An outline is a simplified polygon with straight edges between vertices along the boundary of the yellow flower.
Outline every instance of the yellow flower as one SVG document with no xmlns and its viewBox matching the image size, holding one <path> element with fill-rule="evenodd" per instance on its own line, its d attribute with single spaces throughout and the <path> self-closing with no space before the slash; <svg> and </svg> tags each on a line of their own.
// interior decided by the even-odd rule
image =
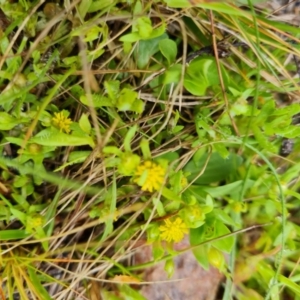
<svg viewBox="0 0 300 300">
<path fill-rule="evenodd" d="M 177 242 L 181 241 L 183 239 L 184 235 L 188 233 L 188 229 L 186 225 L 181 218 L 177 217 L 175 221 L 173 222 L 169 219 L 164 220 L 165 224 L 160 226 L 159 229 L 161 231 L 160 235 L 161 239 L 165 240 L 168 242 L 173 242 L 171 241 Z"/>
<path fill-rule="evenodd" d="M 44 218 L 40 215 L 36 215 L 38 214 L 31 216 L 27 216 L 26 221 L 26 231 L 30 233 L 32 233 L 36 232 L 37 229 L 43 226 L 45 222 Z"/>
<path fill-rule="evenodd" d="M 149 161 L 145 161 L 144 163 L 138 166 L 136 171 L 135 173 L 136 179 L 135 177 L 134 182 L 141 186 L 143 191 L 146 191 L 153 192 L 153 190 L 158 190 L 162 187 L 161 186 L 163 183 L 166 172 L 166 170 L 161 166 L 153 162 Z"/>
<path fill-rule="evenodd" d="M 43 225 L 44 221 L 42 217 L 40 216 L 35 216 L 37 217 L 33 217 L 31 220 L 31 224 L 30 224 L 32 228 L 42 227 L 41 226 Z"/>
<path fill-rule="evenodd" d="M 67 133 L 71 132 L 70 131 L 70 125 L 72 122 L 72 120 L 71 119 L 66 117 L 63 112 L 59 112 L 61 113 L 54 113 L 55 116 L 52 119 L 52 123 L 53 121 L 54 126 L 60 129 L 60 131 L 65 131 Z"/>
</svg>

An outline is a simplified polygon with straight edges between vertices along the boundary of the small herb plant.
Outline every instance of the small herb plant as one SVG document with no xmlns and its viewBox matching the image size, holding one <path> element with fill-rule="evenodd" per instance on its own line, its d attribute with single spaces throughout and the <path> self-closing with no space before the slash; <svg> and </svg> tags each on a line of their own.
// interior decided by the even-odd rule
<svg viewBox="0 0 300 300">
<path fill-rule="evenodd" d="M 165 270 L 171 279 L 174 269 L 173 258 L 181 254 L 173 246 L 188 236 L 190 246 L 183 251 L 192 251 L 196 259 L 203 268 L 215 267 L 225 275 L 223 299 L 296 299 L 300 297 L 298 260 L 299 170 L 298 154 L 300 129 L 297 119 L 299 113 L 297 65 L 289 57 L 299 59 L 299 31 L 297 27 L 268 19 L 267 12 L 256 13 L 251 0 L 247 2 L 249 10 L 236 1 L 227 2 L 174 0 L 156 1 L 35 1 L 0 1 L 0 134 L 1 138 L 0 225 L 2 284 L 0 294 L 3 299 L 76 299 L 79 295 L 92 299 L 94 280 L 110 281 L 113 286 L 104 284 L 98 292 L 103 299 L 145 299 L 130 283 L 143 283 L 143 265 L 127 265 L 125 258 L 133 255 L 132 245 L 143 241 L 151 245 L 154 261 L 147 263 L 153 266 L 160 261 L 165 261 Z M 279 155 L 281 143 L 288 140 L 295 147 L 284 157 Z"/>
</svg>

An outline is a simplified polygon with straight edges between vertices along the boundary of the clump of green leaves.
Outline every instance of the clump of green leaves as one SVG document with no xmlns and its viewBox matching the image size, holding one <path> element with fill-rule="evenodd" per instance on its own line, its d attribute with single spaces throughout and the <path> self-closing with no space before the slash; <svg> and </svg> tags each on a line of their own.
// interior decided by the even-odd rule
<svg viewBox="0 0 300 300">
<path fill-rule="evenodd" d="M 3 243 L 3 294 L 9 297 L 15 293 L 24 299 L 30 295 L 42 299 L 61 297 L 70 298 L 74 290 L 80 290 L 88 298 L 92 298 L 94 280 L 83 281 L 75 273 L 72 282 L 63 275 L 80 268 L 93 276 L 104 270 L 101 278 L 142 281 L 142 275 L 135 271 L 145 266 L 128 266 L 122 262 L 132 254 L 132 244 L 144 235 L 152 246 L 154 262 L 165 261 L 165 270 L 171 279 L 175 267 L 173 257 L 180 254 L 173 246 L 188 234 L 190 247 L 183 251 L 191 251 L 202 268 L 217 267 L 227 278 L 223 299 L 234 297 L 240 299 L 280 299 L 299 297 L 298 240 L 299 229 L 297 222 L 299 202 L 298 166 L 299 128 L 294 118 L 300 111 L 299 104 L 277 99 L 283 95 L 293 100 L 299 84 L 292 74 L 298 71 L 292 62 L 285 64 L 287 55 L 299 56 L 299 31 L 292 26 L 268 20 L 263 14 L 257 17 L 252 7 L 246 12 L 238 3 L 202 2 L 192 4 L 185 0 L 173 0 L 151 3 L 139 1 L 81 1 L 67 5 L 61 1 L 39 4 L 24 0 L 4 3 L 1 8 L 0 51 L 0 128 L 1 134 L 0 239 Z M 120 299 L 119 295 L 144 299 L 139 293 L 125 284 L 107 292 L 104 284 L 100 295 L 105 299 Z M 281 139 L 295 139 L 295 150 L 287 159 L 278 155 Z M 204 46 L 207 52 L 186 63 L 185 55 Z M 216 60 L 213 44 L 227 54 Z M 283 32 L 288 32 L 295 45 L 285 38 Z M 215 36 L 211 31 L 211 21 L 215 27 Z"/>
</svg>

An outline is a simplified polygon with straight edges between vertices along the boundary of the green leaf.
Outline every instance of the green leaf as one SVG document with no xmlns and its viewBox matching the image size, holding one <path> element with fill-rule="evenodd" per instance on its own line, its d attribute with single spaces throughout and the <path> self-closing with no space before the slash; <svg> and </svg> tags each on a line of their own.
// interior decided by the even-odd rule
<svg viewBox="0 0 300 300">
<path fill-rule="evenodd" d="M 106 106 L 108 107 L 112 107 L 114 106 L 112 100 L 102 95 L 98 94 L 92 94 L 91 96 L 92 102 L 93 103 L 91 103 L 86 95 L 81 95 L 80 98 L 81 103 L 90 107 L 92 107 L 97 108 Z"/>
<path fill-rule="evenodd" d="M 52 234 L 55 227 L 55 216 L 57 211 L 57 207 L 59 202 L 62 190 L 61 187 L 57 192 L 49 205 L 47 210 L 45 214 L 45 219 L 47 224 L 43 227 L 45 233 L 47 237 L 50 237 Z"/>
<path fill-rule="evenodd" d="M 82 20 L 84 20 L 87 13 L 93 1 L 91 0 L 82 0 L 78 6 L 78 12 Z"/>
<path fill-rule="evenodd" d="M 150 37 L 150 36 L 153 31 L 152 23 L 150 18 L 145 16 L 146 17 L 142 17 L 138 18 L 136 22 L 137 22 L 136 26 L 135 26 L 138 31 L 139 35 L 142 39 L 146 39 L 146 38 Z"/>
<path fill-rule="evenodd" d="M 136 0 L 134 6 L 133 11 L 133 15 L 141 15 L 143 12 L 143 6 L 140 0 L 137 1 Z"/>
<path fill-rule="evenodd" d="M 180 64 L 176 64 L 172 66 L 165 72 L 163 82 L 164 84 L 177 83 L 181 80 L 180 79 L 182 71 L 182 65 Z"/>
<path fill-rule="evenodd" d="M 184 87 L 193 95 L 197 96 L 201 96 L 205 95 L 207 89 L 209 85 L 204 77 L 205 76 L 199 75 L 201 74 L 195 75 L 191 75 L 187 73 L 186 72 L 184 79 Z"/>
<path fill-rule="evenodd" d="M 14 230 L 0 230 L 0 241 L 14 240 L 23 239 L 29 236 L 31 234 L 26 233 L 25 230 L 16 229 Z"/>
<path fill-rule="evenodd" d="M 178 202 L 182 201 L 180 197 L 173 191 L 165 187 L 163 187 L 162 190 L 162 195 L 167 199 L 173 201 L 178 201 Z"/>
<path fill-rule="evenodd" d="M 236 193 L 240 192 L 243 187 L 247 189 L 251 187 L 256 182 L 248 179 L 245 186 L 243 185 L 245 184 L 243 180 L 239 180 L 222 186 L 212 187 L 202 187 L 202 189 L 215 198 L 222 197 L 229 195 L 232 193 Z M 197 189 L 197 187 L 195 186 L 191 186 L 190 189 L 196 191 Z"/>
<path fill-rule="evenodd" d="M 133 125 L 135 126 L 130 127 L 128 130 L 124 139 L 124 148 L 126 152 L 131 152 L 131 143 L 136 133 L 137 129 L 137 125 Z"/>
<path fill-rule="evenodd" d="M 76 133 L 70 134 L 66 134 L 62 132 L 61 132 L 55 128 L 48 128 L 46 129 L 41 131 L 36 135 L 32 138 L 30 140 L 31 143 L 36 143 L 45 146 L 77 146 L 88 145 L 92 147 L 92 149 L 95 145 L 95 144 L 93 140 L 90 136 L 84 135 L 76 135 Z"/>
<path fill-rule="evenodd" d="M 211 59 L 203 59 L 199 60 L 195 59 L 190 65 L 190 66 L 194 63 L 196 68 L 200 68 L 204 76 L 207 80 L 210 86 L 211 85 L 217 85 L 220 83 L 219 78 L 217 65 L 215 60 Z"/>
<path fill-rule="evenodd" d="M 68 157 L 68 162 L 55 169 L 54 172 L 58 172 L 62 170 L 66 167 L 71 165 L 79 163 L 83 163 L 86 159 L 91 153 L 91 151 L 72 151 Z"/>
<path fill-rule="evenodd" d="M 153 258 L 155 261 L 158 260 L 164 256 L 165 252 L 161 245 L 162 244 L 156 243 L 151 243 L 152 245 L 152 252 Z"/>
<path fill-rule="evenodd" d="M 282 116 L 291 117 L 299 113 L 300 111 L 300 104 L 298 103 L 294 103 L 289 105 L 278 109 L 277 107 L 274 111 L 273 110 L 272 116 L 277 116 L 281 115 Z"/>
<path fill-rule="evenodd" d="M 277 147 L 270 142 L 267 137 L 263 134 L 258 126 L 252 124 L 252 129 L 255 139 L 263 149 L 266 149 L 271 152 L 276 153 L 277 153 Z"/>
<path fill-rule="evenodd" d="M 103 10 L 111 6 L 113 6 L 115 5 L 115 1 L 109 0 L 99 0 L 97 1 L 92 1 L 92 2 L 89 7 L 88 10 L 89 13 L 92 13 Z"/>
<path fill-rule="evenodd" d="M 24 224 L 26 223 L 26 214 L 12 207 L 10 207 L 10 210 L 13 216 L 19 220 Z"/>
<path fill-rule="evenodd" d="M 134 33 L 130 33 L 122 36 L 119 40 L 122 42 L 131 43 L 139 41 L 141 38 L 139 34 L 137 33 L 139 32 L 132 32 Z"/>
<path fill-rule="evenodd" d="M 79 121 L 79 125 L 80 127 L 85 133 L 90 134 L 91 130 L 91 125 L 89 121 L 88 116 L 86 114 L 82 114 L 82 115 Z"/>
<path fill-rule="evenodd" d="M 159 28 L 156 28 L 154 29 L 149 37 L 149 39 L 153 39 L 161 36 L 164 34 L 165 34 L 166 28 L 166 26 L 163 22 L 163 25 L 158 27 Z"/>
<path fill-rule="evenodd" d="M 34 269 L 31 265 L 27 265 L 27 270 L 32 283 L 32 287 L 33 289 L 39 297 L 39 299 L 44 300 L 50 300 L 52 299 L 44 287 L 41 283 L 41 279 L 40 281 L 41 276 L 38 276 L 36 273 L 36 269 Z"/>
<path fill-rule="evenodd" d="M 214 211 L 214 213 L 215 217 L 225 224 L 227 224 L 233 226 L 237 226 L 237 225 L 229 215 L 223 210 L 215 208 Z"/>
<path fill-rule="evenodd" d="M 99 46 L 92 50 L 88 50 L 87 53 L 88 62 L 91 63 L 96 59 L 102 55 L 104 52 L 105 54 L 105 50 L 103 49 L 103 45 L 99 44 Z"/>
<path fill-rule="evenodd" d="M 101 27 L 97 26 L 94 26 L 90 28 L 89 29 L 86 33 L 86 35 L 84 39 L 85 42 L 90 42 L 95 40 L 99 38 L 99 37 L 103 31 Z"/>
<path fill-rule="evenodd" d="M 167 6 L 175 8 L 183 8 L 190 7 L 191 5 L 189 1 L 187 0 L 164 0 L 164 1 L 167 5 Z"/>
<path fill-rule="evenodd" d="M 232 236 L 228 236 L 230 237 L 223 238 L 219 240 L 213 241 L 211 244 L 216 248 L 221 251 L 223 251 L 229 253 L 231 250 L 234 244 L 234 237 Z M 216 238 L 231 233 L 231 232 L 221 221 L 217 220 L 215 222 L 215 236 Z"/>
<path fill-rule="evenodd" d="M 178 152 L 167 152 L 163 154 L 162 154 L 157 157 L 157 160 L 165 160 L 171 162 L 173 162 L 179 158 L 179 156 Z"/>
<path fill-rule="evenodd" d="M 142 113 L 144 109 L 144 103 L 141 99 L 137 99 L 138 93 L 128 88 L 123 88 L 118 97 L 116 107 L 117 107 L 119 111 L 133 111 L 138 113 Z"/>
<path fill-rule="evenodd" d="M 153 200 L 153 204 L 157 211 L 159 217 L 161 217 L 165 215 L 166 213 L 165 208 L 164 210 L 164 206 L 163 204 L 159 198 L 154 197 Z"/>
<path fill-rule="evenodd" d="M 120 88 L 120 81 L 116 80 L 112 80 L 108 81 L 105 81 L 104 84 L 105 90 L 108 95 L 108 96 L 111 100 L 115 100 L 117 98 Z"/>
<path fill-rule="evenodd" d="M 213 3 L 204 2 L 200 1 L 198 5 L 195 6 L 200 7 L 206 9 L 227 14 L 230 16 L 241 16 L 251 18 L 251 15 L 247 15 L 247 13 L 243 10 L 228 4 L 224 3 L 217 2 L 213 1 Z M 179 1 L 179 0 L 175 0 L 177 1 Z"/>
<path fill-rule="evenodd" d="M 258 271 L 262 277 L 263 278 L 265 278 L 265 280 L 269 281 L 275 276 L 275 272 L 274 271 L 268 264 L 263 261 L 260 261 L 256 266 Z M 289 278 L 286 277 L 280 274 L 279 273 L 278 279 L 281 284 L 285 285 L 298 296 L 300 296 L 300 287 Z"/>
<path fill-rule="evenodd" d="M 173 276 L 173 275 L 175 271 L 175 267 L 174 260 L 172 259 L 167 259 L 165 262 L 164 270 L 167 274 L 169 279 L 170 278 Z"/>
<path fill-rule="evenodd" d="M 207 184 L 220 181 L 225 179 L 240 166 L 242 162 L 242 158 L 238 155 L 231 153 L 227 159 L 222 158 L 219 154 L 215 152 L 211 156 L 203 174 L 193 183 L 196 184 Z M 188 178 L 189 181 L 192 181 L 203 169 L 205 165 L 206 161 L 208 157 L 208 154 L 203 154 L 201 158 L 195 161 L 194 159 L 189 162 L 184 168 L 184 172 L 190 173 L 191 174 Z"/>
<path fill-rule="evenodd" d="M 207 87 L 211 86 L 218 85 L 220 81 L 219 78 L 218 68 L 216 63 L 214 59 L 210 58 L 197 58 L 192 61 L 189 65 L 186 71 L 186 75 L 185 75 L 188 82 L 193 81 L 194 85 L 199 85 L 201 81 L 205 81 Z M 220 65 L 224 82 L 225 82 L 225 85 L 228 81 L 228 77 L 227 73 L 224 68 Z M 188 85 L 186 88 L 188 89 Z"/>
<path fill-rule="evenodd" d="M 107 193 L 105 197 L 105 201 L 104 203 L 105 207 L 109 207 L 109 213 L 110 217 L 106 218 L 105 224 L 105 228 L 103 234 L 101 238 L 101 241 L 104 241 L 108 235 L 112 233 L 113 229 L 113 226 L 114 218 L 117 208 L 116 209 L 117 195 L 117 191 L 116 180 L 114 176 L 112 184 Z"/>
<path fill-rule="evenodd" d="M 116 105 L 119 111 L 126 111 L 131 110 L 132 107 L 134 102 L 137 98 L 138 93 L 128 88 L 124 88 L 120 93 L 118 99 L 117 98 L 117 103 Z"/>
<path fill-rule="evenodd" d="M 71 57 L 67 57 L 63 59 L 63 63 L 68 66 L 73 65 L 73 64 L 78 62 L 80 58 L 77 56 L 69 56 Z"/>
<path fill-rule="evenodd" d="M 0 112 L 0 130 L 9 130 L 13 128 L 21 123 L 28 121 L 30 119 L 25 119 L 23 118 L 17 119 L 12 116 L 12 115 L 5 112 Z"/>
<path fill-rule="evenodd" d="M 169 39 L 164 39 L 159 41 L 159 48 L 164 57 L 167 59 L 169 64 L 173 63 L 175 61 L 177 54 L 177 46 L 175 42 L 173 40 Z"/>
<path fill-rule="evenodd" d="M 139 292 L 135 290 L 128 285 L 126 284 L 121 284 L 123 285 L 119 285 L 119 289 L 122 295 L 122 298 L 125 300 L 147 300 L 146 298 L 142 296 Z"/>
<path fill-rule="evenodd" d="M 138 68 L 142 69 L 146 67 L 152 55 L 153 55 L 159 51 L 159 41 L 167 38 L 168 37 L 166 34 L 162 34 L 161 36 L 154 38 L 146 40 L 140 40 L 135 50 L 134 55 L 137 62 Z"/>
<path fill-rule="evenodd" d="M 208 246 L 209 245 L 205 244 L 195 248 L 192 250 L 195 257 L 198 262 L 205 270 L 209 270 L 208 251 Z M 190 229 L 190 236 L 189 234 L 190 242 L 191 246 L 195 246 L 200 244 L 200 243 L 204 242 L 204 227 L 198 227 L 200 228 Z"/>
<path fill-rule="evenodd" d="M 133 152 L 123 152 L 125 153 L 121 153 L 119 157 L 120 161 L 117 163 L 118 171 L 121 175 L 127 176 L 131 176 L 135 174 L 136 169 L 140 163 L 140 157 L 136 154 L 131 153 Z M 107 151 L 107 146 L 106 149 Z"/>
</svg>

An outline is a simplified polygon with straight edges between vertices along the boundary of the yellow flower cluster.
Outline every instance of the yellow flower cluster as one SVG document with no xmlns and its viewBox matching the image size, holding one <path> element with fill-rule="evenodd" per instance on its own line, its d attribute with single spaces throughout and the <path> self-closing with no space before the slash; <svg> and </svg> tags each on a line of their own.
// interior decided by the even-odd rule
<svg viewBox="0 0 300 300">
<path fill-rule="evenodd" d="M 41 226 L 43 225 L 44 221 L 42 217 L 40 216 L 35 216 L 37 217 L 33 217 L 31 220 L 31 224 L 30 224 L 32 228 L 42 227 Z"/>
<path fill-rule="evenodd" d="M 177 217 L 175 221 L 173 222 L 169 219 L 164 220 L 165 224 L 160 226 L 159 229 L 161 231 L 160 236 L 162 240 L 166 240 L 168 242 L 173 242 L 171 241 L 177 242 L 181 241 L 183 239 L 184 235 L 188 233 L 188 229 L 186 225 L 181 218 Z"/>
<path fill-rule="evenodd" d="M 161 166 L 153 162 L 149 161 L 145 161 L 144 163 L 138 166 L 136 171 L 135 173 L 135 177 L 134 182 L 141 186 L 143 191 L 147 191 L 152 192 L 156 190 L 156 191 L 160 189 L 163 183 L 166 172 L 166 170 Z"/>
<path fill-rule="evenodd" d="M 70 125 L 72 122 L 72 120 L 71 119 L 66 117 L 63 112 L 59 112 L 61 113 L 54 113 L 54 118 L 53 116 L 52 121 L 55 127 L 57 127 L 61 131 L 65 131 L 67 133 L 71 132 L 70 131 Z"/>
</svg>

